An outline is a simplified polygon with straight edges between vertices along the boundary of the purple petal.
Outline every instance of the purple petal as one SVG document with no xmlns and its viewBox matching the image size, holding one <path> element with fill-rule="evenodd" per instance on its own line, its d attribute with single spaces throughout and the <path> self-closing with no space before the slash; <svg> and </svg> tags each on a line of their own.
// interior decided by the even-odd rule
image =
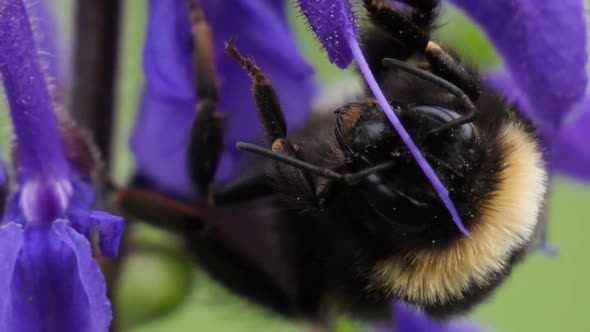
<svg viewBox="0 0 590 332">
<path fill-rule="evenodd" d="M 262 134 L 257 119 L 253 100 L 250 92 L 251 82 L 245 72 L 224 53 L 224 43 L 234 35 L 238 36 L 236 44 L 244 54 L 251 56 L 272 80 L 281 99 L 286 118 L 292 129 L 303 122 L 309 109 L 312 70 L 303 60 L 288 28 L 283 6 L 264 1 L 228 0 L 202 2 L 204 13 L 213 33 L 213 42 L 220 93 L 218 110 L 226 114 L 228 119 L 225 134 L 225 150 L 216 177 L 220 181 L 230 178 L 239 155 L 235 150 L 234 143 L 239 140 L 257 140 Z M 140 172 L 165 191 L 184 196 L 190 195 L 191 191 L 186 159 L 188 136 L 194 114 L 196 99 L 192 80 L 190 28 L 184 1 L 151 0 L 144 59 L 146 84 L 142 98 L 138 120 L 133 133 L 131 143 Z"/>
<path fill-rule="evenodd" d="M 583 97 L 587 82 L 587 76 L 585 68 L 587 59 L 585 12 L 582 0 L 562 0 L 526 1 L 504 0 L 488 1 L 452 0 L 481 26 L 498 50 L 518 88 L 519 93 L 530 107 L 529 115 L 535 122 L 544 126 L 544 131 L 552 132 L 559 126 L 563 117 L 571 111 L 573 105 Z"/>
<path fill-rule="evenodd" d="M 192 81 L 191 62 L 192 39 L 190 29 L 189 16 L 186 10 L 186 1 L 170 0 L 149 0 L 148 22 L 143 57 L 143 65 L 147 80 L 146 85 L 148 90 L 154 95 L 173 100 L 194 100 L 194 89 Z"/>
<path fill-rule="evenodd" d="M 189 134 L 194 111 L 194 100 L 179 100 L 160 98 L 146 87 L 141 98 L 139 113 L 131 139 L 131 147 L 135 156 L 139 172 L 150 179 L 156 186 L 165 191 L 184 196 L 188 196 L 192 193 L 186 158 Z M 227 176 L 228 169 L 218 170 Z M 147 81 L 151 80 L 148 74 Z"/>
<path fill-rule="evenodd" d="M 516 104 L 520 112 L 529 119 L 531 119 L 535 116 L 531 112 L 532 108 L 528 103 L 528 101 L 519 89 L 516 83 L 512 78 L 507 70 L 503 69 L 496 69 L 487 73 L 485 77 L 485 82 L 502 95 L 508 102 Z"/>
<path fill-rule="evenodd" d="M 96 230 L 98 234 L 98 243 L 102 254 L 108 257 L 113 257 L 117 256 L 119 244 L 125 223 L 124 218 L 100 211 L 93 211 L 91 209 L 95 201 L 94 189 L 91 184 L 83 181 L 77 181 L 74 186 L 75 192 L 70 201 L 67 216 L 73 228 L 80 234 L 88 238 L 92 229 Z"/>
<path fill-rule="evenodd" d="M 90 216 L 92 222 L 95 226 L 98 232 L 99 238 L 99 247 L 102 254 L 108 257 L 117 257 L 119 245 L 125 222 L 123 218 L 100 211 L 93 211 Z"/>
<path fill-rule="evenodd" d="M 355 18 L 350 4 L 348 0 L 298 0 L 297 2 L 303 15 L 306 17 L 309 26 L 322 46 L 326 50 L 330 62 L 336 64 L 339 68 L 344 69 L 348 67 L 353 59 L 353 55 L 348 45 L 348 39 L 357 37 L 355 22 Z"/>
<path fill-rule="evenodd" d="M 24 238 L 23 234 L 23 229 L 21 225 L 14 223 L 9 223 L 0 227 L 0 280 L 3 280 L 0 284 L 0 331 L 10 331 L 9 318 L 10 320 L 11 298 L 10 293 L 14 270 L 15 270 L 18 257 L 22 247 Z"/>
<path fill-rule="evenodd" d="M 67 214 L 67 218 L 70 222 L 72 227 L 79 233 L 89 238 L 89 233 L 94 224 L 90 217 L 93 211 L 92 208 L 95 203 L 95 191 L 93 187 L 90 183 L 83 181 L 75 181 L 73 185 L 74 189 L 74 193 L 70 199 Z"/>
<path fill-rule="evenodd" d="M 73 311 L 77 311 L 77 315 L 86 317 L 88 324 L 83 325 L 76 325 L 76 331 L 82 326 L 87 327 L 86 331 L 107 331 L 112 319 L 112 314 L 110 302 L 106 295 L 106 283 L 99 267 L 95 260 L 93 259 L 90 244 L 86 238 L 75 231 L 64 222 L 56 222 L 53 228 L 54 232 L 75 255 L 78 274 L 72 275 L 74 283 L 80 283 L 68 291 L 86 295 L 84 301 L 88 308 L 88 311 L 82 311 L 82 304 L 76 304 L 72 307 Z"/>
<path fill-rule="evenodd" d="M 23 214 L 19 205 L 20 197 L 21 196 L 19 192 L 15 193 L 12 193 L 8 196 L 5 204 L 4 213 L 2 219 L 1 225 L 6 225 L 10 223 L 16 223 L 24 227 L 27 223 L 23 216 Z"/>
<path fill-rule="evenodd" d="M 106 286 L 97 263 L 92 259 L 89 242 L 69 227 L 65 221 L 58 221 L 50 228 L 46 226 L 38 226 L 28 227 L 25 232 L 25 241 L 20 253 L 9 288 L 2 294 L 3 306 L 2 319 L 3 331 L 23 332 L 36 331 L 49 331 L 72 332 L 76 331 L 107 332 L 111 319 L 111 307 L 106 295 Z"/>
<path fill-rule="evenodd" d="M 405 305 L 401 304 L 396 304 L 394 310 L 394 314 L 393 318 L 394 322 L 393 326 L 381 326 L 376 329 L 377 332 L 480 332 L 484 330 L 472 324 L 457 322 L 443 322 L 430 319 L 423 314 L 419 313 Z"/>
<path fill-rule="evenodd" d="M 590 181 L 590 145 L 589 141 L 590 119 L 590 96 L 588 96 L 582 105 L 584 111 L 575 115 L 564 123 L 553 148 L 551 161 L 553 169 L 559 173 L 586 181 Z"/>
<path fill-rule="evenodd" d="M 38 53 L 32 33 L 28 15 L 22 0 L 4 0 L 0 6 L 0 64 L 0 70 L 10 108 L 10 112 L 14 128 L 18 150 L 19 174 L 19 179 L 35 177 L 50 177 L 63 178 L 69 175 L 69 167 L 64 155 L 60 139 L 55 112 L 43 72 L 39 63 Z"/>
<path fill-rule="evenodd" d="M 552 171 L 576 178 L 581 180 L 590 181 L 590 146 L 588 143 L 588 128 L 590 128 L 590 95 L 587 95 L 579 105 L 575 105 L 571 109 L 572 114 L 564 121 L 559 131 L 550 131 L 545 127 L 540 127 L 540 132 L 544 139 L 544 143 L 548 158 L 549 165 Z M 506 71 L 502 70 L 497 70 L 488 74 L 487 79 L 489 84 L 502 93 L 510 102 L 514 102 L 525 115 L 530 118 L 534 114 L 531 114 L 531 108 L 528 102 L 519 91 L 514 81 Z"/>
</svg>

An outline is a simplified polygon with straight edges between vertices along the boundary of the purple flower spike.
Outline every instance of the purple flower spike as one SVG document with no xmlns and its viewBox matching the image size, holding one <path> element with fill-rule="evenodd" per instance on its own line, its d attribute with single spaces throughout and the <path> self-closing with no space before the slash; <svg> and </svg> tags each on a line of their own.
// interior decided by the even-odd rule
<svg viewBox="0 0 590 332">
<path fill-rule="evenodd" d="M 563 118 L 572 110 L 572 106 L 583 98 L 587 83 L 587 76 L 585 68 L 587 59 L 587 48 L 584 4 L 582 0 L 565 0 L 557 1 L 551 0 L 529 1 L 501 0 L 491 1 L 452 0 L 478 23 L 487 34 L 504 60 L 517 89 L 514 93 L 519 93 L 528 105 L 528 115 L 547 132 L 552 132 L 559 128 Z"/>
<path fill-rule="evenodd" d="M 433 320 L 422 314 L 401 303 L 396 303 L 394 309 L 394 314 L 393 318 L 394 322 L 392 325 L 376 327 L 375 332 L 483 332 L 482 329 L 474 325 L 460 322 L 448 322 L 442 323 L 439 321 Z"/>
<path fill-rule="evenodd" d="M 344 0 L 299 0 L 298 2 L 301 12 L 306 18 L 312 30 L 320 43 L 327 53 L 330 62 L 336 64 L 339 68 L 344 69 L 348 67 L 354 58 L 348 43 L 349 38 L 357 38 L 355 19 L 350 3 Z"/>
<path fill-rule="evenodd" d="M 93 229 L 98 233 L 100 250 L 107 256 L 115 256 L 124 222 L 122 218 L 93 210 L 94 190 L 88 179 L 88 175 L 75 168 L 66 157 L 51 96 L 42 68 L 28 13 L 23 0 L 0 0 L 0 72 L 9 104 L 16 141 L 16 172 L 18 188 L 9 193 L 6 211 L 0 223 L 0 294 L 0 331 L 22 332 L 37 331 L 50 331 L 71 332 L 77 331 L 108 332 L 112 314 L 109 301 L 106 295 L 106 285 L 98 264 L 94 261 L 88 236 Z"/>
<path fill-rule="evenodd" d="M 45 178 L 49 173 L 57 180 L 65 178 L 69 175 L 69 166 L 65 160 L 63 148 L 59 138 L 57 121 L 53 104 L 41 66 L 38 61 L 38 53 L 31 29 L 28 16 L 22 1 L 1 0 L 0 5 L 0 65 L 0 69 L 13 120 L 15 133 L 20 146 L 18 155 L 19 171 L 19 178 Z"/>
</svg>

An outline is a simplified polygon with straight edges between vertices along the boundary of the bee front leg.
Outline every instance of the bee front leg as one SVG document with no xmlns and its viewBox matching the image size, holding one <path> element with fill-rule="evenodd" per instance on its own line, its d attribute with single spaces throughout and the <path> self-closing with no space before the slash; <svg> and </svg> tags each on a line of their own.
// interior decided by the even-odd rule
<svg viewBox="0 0 590 332">
<path fill-rule="evenodd" d="M 157 227 L 182 234 L 192 234 L 197 235 L 202 233 L 206 227 L 206 225 L 200 213 L 189 204 L 174 199 L 146 188 L 127 188 L 119 191 L 116 197 L 117 205 L 127 213 L 134 217 L 142 220 Z"/>
<path fill-rule="evenodd" d="M 252 91 L 255 102 L 259 120 L 263 128 L 266 140 L 271 146 L 273 151 L 301 160 L 303 159 L 299 146 L 291 143 L 287 138 L 287 125 L 281 107 L 279 99 L 271 82 L 251 58 L 244 57 L 230 40 L 226 45 L 226 52 L 252 77 Z M 316 187 L 309 174 L 303 170 L 273 159 L 271 176 L 279 192 L 285 199 L 290 207 L 304 211 L 317 208 L 319 203 L 316 193 Z"/>
<path fill-rule="evenodd" d="M 200 194 L 207 197 L 210 204 L 227 204 L 243 202 L 261 197 L 273 192 L 269 179 L 264 169 L 258 169 L 250 173 L 245 174 L 232 182 L 218 187 L 212 185 L 224 146 L 223 137 L 225 117 L 222 113 L 217 111 L 218 97 L 218 90 L 211 37 L 211 32 L 197 0 L 188 0 L 193 37 L 193 68 L 198 102 L 196 106 L 196 116 L 191 129 L 188 152 L 188 160 L 194 186 Z"/>
<path fill-rule="evenodd" d="M 196 108 L 196 116 L 191 129 L 188 153 L 189 166 L 192 171 L 194 185 L 201 194 L 210 196 L 211 185 L 221 156 L 223 145 L 223 130 L 224 118 L 223 114 L 217 111 L 218 95 L 218 90 L 210 29 L 205 19 L 197 0 L 188 1 L 193 35 L 193 72 L 196 88 L 197 103 Z"/>
</svg>

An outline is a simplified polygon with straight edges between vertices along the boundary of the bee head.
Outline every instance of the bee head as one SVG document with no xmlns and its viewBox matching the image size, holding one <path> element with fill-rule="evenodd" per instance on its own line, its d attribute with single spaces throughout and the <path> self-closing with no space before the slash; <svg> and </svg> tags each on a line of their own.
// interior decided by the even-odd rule
<svg viewBox="0 0 590 332">
<path fill-rule="evenodd" d="M 384 113 L 377 103 L 369 102 L 347 105 L 336 111 L 337 115 L 335 132 L 336 138 L 345 157 L 346 166 L 350 172 L 355 172 L 387 162 L 393 162 L 393 167 L 365 178 L 356 185 L 360 195 L 369 204 L 362 204 L 374 214 L 377 231 L 382 232 L 382 227 L 394 228 L 408 234 L 415 232 L 420 239 L 431 241 L 432 237 L 423 237 L 424 230 L 440 233 L 455 232 L 454 225 L 446 209 L 417 163 Z M 450 193 L 452 198 L 459 203 L 459 213 L 467 214 L 470 207 L 461 205 L 463 195 L 469 195 L 469 187 L 475 179 L 478 161 L 481 153 L 477 133 L 472 123 L 464 124 L 437 134 L 430 134 L 436 129 L 460 116 L 458 112 L 441 106 L 429 105 L 391 103 L 405 128 Z"/>
</svg>

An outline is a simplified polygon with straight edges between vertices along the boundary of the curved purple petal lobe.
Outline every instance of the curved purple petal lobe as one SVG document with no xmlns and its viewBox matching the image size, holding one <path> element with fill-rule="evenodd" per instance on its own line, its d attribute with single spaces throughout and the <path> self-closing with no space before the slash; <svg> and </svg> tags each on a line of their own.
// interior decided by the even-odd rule
<svg viewBox="0 0 590 332">
<path fill-rule="evenodd" d="M 590 144 L 589 140 L 590 120 L 590 96 L 588 96 L 582 106 L 585 111 L 577 114 L 563 124 L 562 129 L 559 133 L 553 148 L 553 153 L 551 162 L 554 170 L 565 175 L 574 177 L 581 180 L 590 181 Z"/>
<path fill-rule="evenodd" d="M 469 324 L 465 323 L 448 321 L 446 322 L 430 319 L 426 316 L 412 309 L 405 305 L 397 303 L 394 308 L 394 317 L 393 315 L 394 324 L 387 326 L 381 326 L 376 329 L 376 332 L 483 332 L 483 330 L 473 324 Z"/>
<path fill-rule="evenodd" d="M 544 137 L 545 150 L 548 151 L 547 156 L 549 156 L 549 167 L 552 171 L 576 178 L 580 180 L 590 181 L 590 146 L 588 143 L 588 128 L 590 128 L 590 95 L 587 95 L 579 105 L 575 105 L 571 109 L 571 115 L 565 119 L 559 131 L 555 132 L 542 124 L 539 128 L 541 133 Z M 514 102 L 526 117 L 532 118 L 531 108 L 527 101 L 514 82 L 507 71 L 503 70 L 498 70 L 489 73 L 487 76 L 488 83 L 497 90 L 511 102 Z"/>
<path fill-rule="evenodd" d="M 344 69 L 348 67 L 354 58 L 348 43 L 349 38 L 357 38 L 355 22 L 355 18 L 350 4 L 348 0 L 298 0 L 298 2 L 301 12 L 306 18 L 311 29 L 322 46 L 326 50 L 330 62 L 336 64 L 339 68 Z"/>
<path fill-rule="evenodd" d="M 0 64 L 0 69 L 9 106 L 18 148 L 19 178 L 28 177 L 44 177 L 48 175 L 64 179 L 69 173 L 69 166 L 65 158 L 60 138 L 54 107 L 38 57 L 38 52 L 32 32 L 28 14 L 22 0 L 5 0 L 0 3 Z"/>
<path fill-rule="evenodd" d="M 556 1 L 552 0 L 530 1 L 501 0 L 491 1 L 452 0 L 483 28 L 501 55 L 511 75 L 526 101 L 531 107 L 531 116 L 534 121 L 544 125 L 550 132 L 558 127 L 561 121 L 575 103 L 581 100 L 584 94 L 587 82 L 586 65 L 587 59 L 585 10 L 582 0 L 568 0 Z"/>
<path fill-rule="evenodd" d="M 107 332 L 112 318 L 111 306 L 106 294 L 106 283 L 99 267 L 92 255 L 90 244 L 86 238 L 75 231 L 64 222 L 56 222 L 53 227 L 55 234 L 63 242 L 64 246 L 69 248 L 74 255 L 77 272 L 71 274 L 74 289 L 64 289 L 64 291 L 77 294 L 77 296 L 84 295 L 85 298 L 81 298 L 79 303 L 72 303 L 70 310 L 78 316 L 78 319 L 84 319 L 85 323 L 82 325 L 78 323 L 73 331 L 78 331 L 80 326 L 85 326 L 88 332 Z"/>
<path fill-rule="evenodd" d="M 108 257 L 117 257 L 120 240 L 124 226 L 124 219 L 118 216 L 112 215 L 108 213 L 100 211 L 93 211 L 90 216 L 91 221 L 96 227 L 99 237 L 99 247 L 102 254 Z"/>
<path fill-rule="evenodd" d="M 311 78 L 312 70 L 303 60 L 289 31 L 283 5 L 268 1 L 229 0 L 224 1 L 201 1 L 206 19 L 213 33 L 213 48 L 220 91 L 218 110 L 227 115 L 224 152 L 216 177 L 219 182 L 230 178 L 239 157 L 234 145 L 237 140 L 256 140 L 262 135 L 250 90 L 251 81 L 241 68 L 224 53 L 224 43 L 236 34 L 236 44 L 244 54 L 252 57 L 271 79 L 281 100 L 286 119 L 292 129 L 302 123 L 308 112 L 311 95 Z M 142 97 L 139 115 L 132 137 L 131 144 L 140 172 L 161 189 L 179 195 L 187 196 L 192 194 L 186 160 L 188 137 L 194 114 L 196 102 L 191 66 L 192 50 L 187 8 L 185 2 L 180 0 L 151 0 L 144 59 L 146 84 Z"/>
<path fill-rule="evenodd" d="M 25 231 L 24 243 L 20 252 L 8 290 L 3 295 L 2 330 L 18 332 L 41 331 L 52 331 L 71 332 L 83 330 L 93 332 L 107 332 L 111 318 L 111 309 L 106 294 L 106 286 L 97 264 L 92 258 L 88 240 L 71 229 L 65 221 L 59 221 L 50 226 L 45 225 L 28 227 Z"/>
<path fill-rule="evenodd" d="M 14 223 L 9 223 L 0 227 L 0 280 L 3 280 L 0 284 L 0 331 L 10 331 L 10 326 L 8 321 L 11 308 L 11 285 L 19 254 L 23 245 L 24 237 L 23 229 L 21 225 Z"/>
</svg>

